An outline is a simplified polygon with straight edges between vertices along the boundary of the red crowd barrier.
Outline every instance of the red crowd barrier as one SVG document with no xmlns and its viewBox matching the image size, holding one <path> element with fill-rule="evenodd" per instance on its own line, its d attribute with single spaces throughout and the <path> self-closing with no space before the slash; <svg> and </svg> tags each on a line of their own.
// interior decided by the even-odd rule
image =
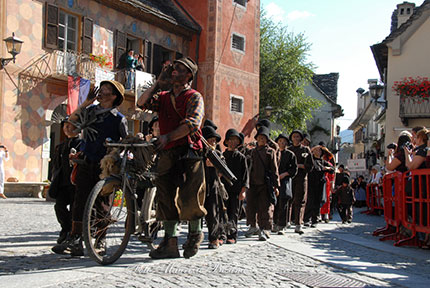
<svg viewBox="0 0 430 288">
<path fill-rule="evenodd" d="M 377 236 L 384 235 L 380 240 L 395 240 L 394 246 L 400 246 L 407 245 L 420 247 L 424 245 L 424 238 L 430 234 L 430 169 L 419 169 L 406 172 L 402 174 L 398 172 L 385 175 L 383 179 L 384 203 L 384 216 L 387 224 L 386 227 L 377 230 L 372 234 Z"/>
<path fill-rule="evenodd" d="M 376 214 L 380 215 L 382 212 L 384 208 L 383 187 L 381 184 L 371 183 L 373 184 L 368 184 L 366 187 L 366 202 L 368 209 L 368 210 L 363 212 L 363 213 L 368 214 Z"/>
<path fill-rule="evenodd" d="M 383 186 L 384 212 L 384 216 L 386 223 L 386 227 L 375 230 L 373 233 L 374 236 L 379 236 L 383 235 L 384 237 L 380 238 L 381 241 L 388 240 L 399 240 L 400 233 L 399 232 L 402 216 L 401 193 L 396 193 L 396 189 L 403 187 L 403 174 L 400 172 L 396 172 L 385 175 L 383 179 Z"/>
</svg>

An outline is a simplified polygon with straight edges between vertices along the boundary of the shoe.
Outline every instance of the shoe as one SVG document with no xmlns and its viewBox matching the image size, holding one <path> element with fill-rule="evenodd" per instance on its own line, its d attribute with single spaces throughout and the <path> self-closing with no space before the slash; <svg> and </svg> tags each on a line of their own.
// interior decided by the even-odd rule
<svg viewBox="0 0 430 288">
<path fill-rule="evenodd" d="M 235 239 L 228 239 L 226 243 L 229 244 L 236 244 L 237 242 L 237 240 Z"/>
<path fill-rule="evenodd" d="M 280 227 L 279 231 L 276 233 L 279 235 L 285 235 L 285 227 Z"/>
<path fill-rule="evenodd" d="M 265 234 L 263 230 L 260 230 L 259 233 L 259 239 L 257 240 L 262 241 L 267 241 L 267 239 L 268 239 L 266 234 Z"/>
<path fill-rule="evenodd" d="M 276 233 L 278 232 L 280 228 L 279 227 L 277 224 L 274 224 L 272 227 L 271 232 Z"/>
<path fill-rule="evenodd" d="M 60 244 L 66 240 L 69 234 L 67 231 L 61 231 L 58 238 L 57 239 L 57 244 Z"/>
<path fill-rule="evenodd" d="M 304 233 L 301 227 L 301 225 L 296 225 L 295 229 L 295 233 L 299 233 L 297 234 L 302 235 Z"/>
<path fill-rule="evenodd" d="M 209 249 L 218 249 L 219 247 L 219 240 L 213 240 L 215 241 L 211 241 L 208 246 Z"/>
<path fill-rule="evenodd" d="M 82 237 L 79 236 L 81 235 L 76 235 L 73 240 L 69 243 L 68 248 L 72 257 L 77 257 L 84 256 L 84 251 Z"/>
<path fill-rule="evenodd" d="M 252 237 L 254 235 L 258 235 L 259 233 L 259 229 L 257 227 L 253 227 L 251 226 L 245 234 L 245 237 L 248 238 Z"/>
<path fill-rule="evenodd" d="M 7 199 L 7 197 L 2 193 L 0 193 L 0 198 Z"/>
<path fill-rule="evenodd" d="M 309 222 L 305 222 L 303 226 L 308 227 L 310 227 L 310 223 Z"/>
<path fill-rule="evenodd" d="M 310 228 L 316 228 L 317 227 L 317 223 L 312 223 L 310 226 Z"/>
<path fill-rule="evenodd" d="M 348 222 L 349 224 L 353 222 L 351 220 L 347 220 L 347 224 Z"/>
<path fill-rule="evenodd" d="M 347 222 L 343 220 L 342 223 L 343 224 L 345 224 Z"/>
<path fill-rule="evenodd" d="M 164 238 L 157 248 L 153 250 L 149 253 L 149 256 L 154 259 L 178 258 L 180 257 L 180 256 L 178 248 L 178 241 L 177 237 L 164 237 Z"/>
<path fill-rule="evenodd" d="M 103 256 L 106 254 L 106 239 L 104 238 L 96 241 L 95 246 L 95 250 L 98 255 Z"/>
<path fill-rule="evenodd" d="M 325 219 L 324 221 L 325 223 L 329 223 L 329 219 Z"/>
<path fill-rule="evenodd" d="M 291 227 L 291 223 L 289 222 L 288 221 L 285 228 L 288 229 Z"/>
<path fill-rule="evenodd" d="M 183 255 L 186 259 L 190 258 L 197 254 L 200 245 L 203 241 L 204 239 L 204 235 L 201 231 L 200 233 L 193 234 L 189 234 L 188 238 L 187 242 L 188 241 L 187 245 L 185 245 Z"/>
<path fill-rule="evenodd" d="M 224 240 L 222 239 L 217 240 L 219 241 L 219 245 L 222 246 L 224 244 Z"/>
<path fill-rule="evenodd" d="M 61 243 L 57 244 L 50 249 L 54 252 L 54 253 L 63 255 L 66 254 L 70 254 L 70 251 L 66 248 L 68 248 L 68 244 L 66 243 L 68 239 L 67 239 Z"/>
</svg>

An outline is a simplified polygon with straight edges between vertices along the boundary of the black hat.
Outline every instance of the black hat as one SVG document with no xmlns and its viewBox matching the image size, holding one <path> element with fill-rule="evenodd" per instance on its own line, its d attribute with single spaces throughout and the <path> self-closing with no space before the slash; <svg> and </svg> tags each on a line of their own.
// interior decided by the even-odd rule
<svg viewBox="0 0 430 288">
<path fill-rule="evenodd" d="M 217 129 L 218 128 L 212 120 L 208 119 L 207 118 L 204 122 L 203 127 L 208 126 L 210 126 L 213 127 L 216 131 Z"/>
<path fill-rule="evenodd" d="M 303 132 L 300 130 L 293 130 L 290 135 L 289 138 L 290 142 L 292 139 L 292 135 L 295 133 L 297 133 L 301 136 L 301 140 L 305 139 L 304 138 Z"/>
<path fill-rule="evenodd" d="M 192 73 L 192 77 L 191 80 L 193 79 L 198 70 L 198 67 L 194 60 L 189 57 L 185 57 L 180 59 L 174 60 L 174 63 L 179 63 L 183 65 Z"/>
<path fill-rule="evenodd" d="M 326 145 L 324 141 L 321 141 L 317 144 L 324 147 L 326 146 Z"/>
<path fill-rule="evenodd" d="M 303 137 L 302 141 L 303 139 L 306 140 L 310 143 L 311 143 L 311 139 L 309 134 L 305 133 L 304 132 Z"/>
<path fill-rule="evenodd" d="M 244 140 L 236 129 L 232 128 L 227 130 L 225 135 L 225 139 L 223 143 L 226 147 L 228 146 L 226 142 L 228 140 L 232 137 L 238 137 L 240 141 L 239 145 L 242 145 Z"/>
<path fill-rule="evenodd" d="M 349 177 L 345 176 L 342 178 L 341 184 L 342 183 L 343 184 L 344 183 L 349 184 L 350 182 L 350 181 Z"/>
<path fill-rule="evenodd" d="M 207 139 L 215 137 L 217 142 L 219 142 L 221 140 L 221 136 L 217 133 L 216 132 L 214 128 L 210 126 L 206 126 L 202 128 L 202 134 L 205 139 Z"/>
<path fill-rule="evenodd" d="M 242 145 L 243 144 L 245 137 L 245 135 L 241 132 L 240 131 L 239 136 L 241 140 Z"/>
<path fill-rule="evenodd" d="M 269 141 L 270 137 L 270 132 L 269 128 L 265 126 L 261 126 L 257 131 L 257 135 L 256 133 L 255 138 L 256 140 L 257 136 L 262 135 L 266 136 Z"/>
<path fill-rule="evenodd" d="M 256 127 L 258 126 L 262 127 L 260 126 L 268 127 L 266 128 L 270 129 L 271 123 L 268 119 L 261 119 L 257 122 Z"/>
<path fill-rule="evenodd" d="M 286 135 L 282 133 L 280 134 L 279 134 L 277 138 L 276 137 L 275 142 L 279 142 L 277 141 L 282 138 L 286 139 L 288 144 L 290 143 L 290 141 Z"/>
</svg>

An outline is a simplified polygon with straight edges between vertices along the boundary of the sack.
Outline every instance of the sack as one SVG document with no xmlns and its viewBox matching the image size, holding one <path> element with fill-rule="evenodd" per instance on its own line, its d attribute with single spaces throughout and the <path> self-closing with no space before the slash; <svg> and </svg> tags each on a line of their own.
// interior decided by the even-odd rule
<svg viewBox="0 0 430 288">
<path fill-rule="evenodd" d="M 56 170 L 55 169 L 53 176 L 52 175 L 52 180 L 49 187 L 48 194 L 51 198 L 55 199 L 57 197 L 58 193 L 60 190 L 60 180 L 61 168 Z"/>
<path fill-rule="evenodd" d="M 224 201 L 227 201 L 229 199 L 229 195 L 227 190 L 226 190 L 225 186 L 222 182 L 221 180 L 218 181 L 219 185 L 219 193 L 221 197 Z"/>
<path fill-rule="evenodd" d="M 322 197 L 320 203 L 321 208 L 327 201 L 327 192 L 326 187 L 327 187 L 326 183 L 324 183 L 323 188 Z"/>
<path fill-rule="evenodd" d="M 276 205 L 277 201 L 276 193 L 273 185 L 272 182 L 270 175 L 272 173 L 268 172 L 265 172 L 265 179 L 266 187 L 269 199 L 269 201 L 271 204 Z"/>
<path fill-rule="evenodd" d="M 279 197 L 285 199 L 289 200 L 293 198 L 292 191 L 292 178 L 290 177 L 286 177 L 281 180 L 280 193 Z"/>
</svg>

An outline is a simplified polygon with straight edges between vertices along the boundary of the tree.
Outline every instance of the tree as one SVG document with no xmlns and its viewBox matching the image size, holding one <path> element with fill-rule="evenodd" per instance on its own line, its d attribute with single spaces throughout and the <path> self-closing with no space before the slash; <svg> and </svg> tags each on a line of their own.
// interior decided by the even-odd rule
<svg viewBox="0 0 430 288">
<path fill-rule="evenodd" d="M 310 83 L 313 74 L 312 69 L 314 68 L 312 63 L 307 62 L 307 54 L 310 49 L 310 46 L 302 33 L 296 35 L 287 31 L 287 27 L 283 26 L 280 23 L 276 24 L 262 11 L 261 15 L 260 32 L 260 115 L 262 115 L 265 107 L 269 106 L 274 107 L 273 113 L 269 116 L 270 120 L 282 126 L 284 130 L 291 131 L 294 129 L 302 129 L 306 127 L 305 124 L 306 120 L 312 118 L 311 111 L 319 107 L 321 102 L 304 94 L 304 86 Z"/>
</svg>

